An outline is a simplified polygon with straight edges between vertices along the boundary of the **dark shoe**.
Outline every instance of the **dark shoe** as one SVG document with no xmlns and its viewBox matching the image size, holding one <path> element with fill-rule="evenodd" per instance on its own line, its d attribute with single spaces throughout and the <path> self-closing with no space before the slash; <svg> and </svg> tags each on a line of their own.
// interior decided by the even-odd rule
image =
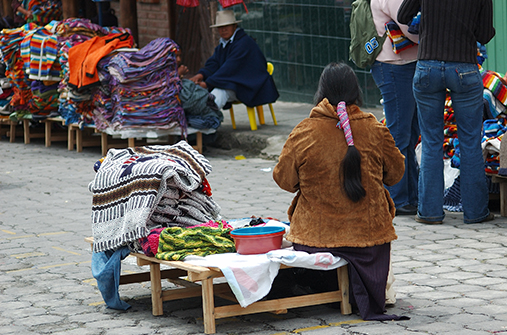
<svg viewBox="0 0 507 335">
<path fill-rule="evenodd" d="M 395 215 L 397 216 L 402 215 L 413 215 L 417 214 L 417 207 L 414 206 L 409 204 L 398 208 L 397 207 Z"/>
<path fill-rule="evenodd" d="M 442 221 L 430 221 L 422 218 L 417 215 L 415 217 L 415 221 L 420 223 L 431 224 L 441 224 L 444 222 Z"/>
<path fill-rule="evenodd" d="M 494 214 L 490 212 L 488 216 L 480 222 L 485 222 L 494 220 L 495 217 Z"/>
<path fill-rule="evenodd" d="M 481 223 L 490 221 L 494 220 L 495 217 L 493 213 L 490 212 L 488 216 L 481 221 L 477 222 L 464 222 L 467 224 Z"/>
</svg>

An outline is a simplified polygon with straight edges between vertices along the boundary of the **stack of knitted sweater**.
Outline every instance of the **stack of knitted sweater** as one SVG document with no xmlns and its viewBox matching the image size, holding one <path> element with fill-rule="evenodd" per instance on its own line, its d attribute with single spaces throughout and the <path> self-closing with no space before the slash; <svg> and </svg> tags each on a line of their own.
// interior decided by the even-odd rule
<svg viewBox="0 0 507 335">
<path fill-rule="evenodd" d="M 190 226 L 220 219 L 220 208 L 212 198 L 206 177 L 211 171 L 211 166 L 206 158 L 195 150 L 184 140 L 172 146 L 152 146 L 131 148 L 119 150 L 111 149 L 98 169 L 94 179 L 88 187 L 93 194 L 92 217 L 92 228 L 94 240 L 94 252 L 100 252 L 117 249 L 122 246 L 129 245 L 136 250 L 139 250 L 138 239 L 147 237 L 151 229 L 160 227 L 181 226 Z"/>
<path fill-rule="evenodd" d="M 21 50 L 20 45 L 22 41 L 29 32 L 37 27 L 35 24 L 31 23 L 15 29 L 4 29 L 0 35 L 0 49 L 4 61 L 6 65 L 6 70 L 5 74 L 12 85 L 13 91 L 13 95 L 10 104 L 13 108 L 15 116 L 21 117 L 24 115 L 30 114 L 29 102 L 32 97 L 32 93 L 30 89 L 30 84 L 28 77 L 23 69 L 24 63 L 21 57 Z"/>
<path fill-rule="evenodd" d="M 88 81 L 85 85 L 77 81 L 78 73 L 83 73 L 84 58 L 79 56 L 85 55 L 92 50 L 93 45 L 97 46 L 99 43 L 92 43 L 98 39 L 107 40 L 109 36 L 117 36 L 117 34 L 129 34 L 129 30 L 124 28 L 116 27 L 102 27 L 85 19 L 70 18 L 61 22 L 57 29 L 59 45 L 59 60 L 62 65 L 62 79 L 59 86 L 60 92 L 59 105 L 59 112 L 66 120 L 66 124 L 77 123 L 85 125 L 94 124 L 93 111 L 96 104 L 92 97 L 95 89 L 99 87 L 101 83 L 98 77 L 95 77 L 92 85 Z M 129 42 L 129 46 L 133 46 L 133 39 L 130 35 Z M 116 50 L 116 46 L 111 51 Z"/>
<path fill-rule="evenodd" d="M 113 112 L 114 116 L 111 125 L 114 130 L 120 130 L 126 128 L 135 128 L 150 127 L 160 129 L 170 129 L 178 126 L 182 128 L 182 133 L 186 133 L 187 124 L 183 108 L 177 98 L 181 85 L 176 62 L 176 52 L 179 48 L 175 42 L 168 38 L 159 38 L 150 42 L 143 48 L 137 52 L 121 52 L 109 61 L 109 71 L 112 77 L 111 88 L 113 103 Z"/>
</svg>

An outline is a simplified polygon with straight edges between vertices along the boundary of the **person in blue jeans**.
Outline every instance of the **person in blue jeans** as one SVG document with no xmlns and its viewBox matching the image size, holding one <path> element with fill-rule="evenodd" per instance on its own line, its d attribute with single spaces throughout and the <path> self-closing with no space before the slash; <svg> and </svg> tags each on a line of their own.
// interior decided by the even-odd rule
<svg viewBox="0 0 507 335">
<path fill-rule="evenodd" d="M 418 47 L 417 48 L 418 36 L 410 34 L 406 25 L 398 25 L 406 38 L 413 42 L 411 47 L 397 53 L 393 49 L 392 42 L 387 37 L 375 62 L 371 67 L 371 73 L 382 95 L 386 125 L 389 129 L 395 141 L 397 147 L 405 157 L 405 172 L 401 181 L 392 186 L 386 186 L 395 204 L 396 210 L 396 215 L 413 215 L 417 214 L 418 196 L 418 165 L 415 150 L 420 135 L 418 123 L 416 104 L 412 89 L 412 82 L 415 71 Z M 381 37 L 386 32 L 385 23 L 393 21 L 397 24 L 396 18 L 398 10 L 403 0 L 371 0 L 370 4 L 373 18 L 378 33 Z"/>
<path fill-rule="evenodd" d="M 450 93 L 456 121 L 460 146 L 460 184 L 465 223 L 476 223 L 493 220 L 494 216 L 488 209 L 488 191 L 481 146 L 483 116 L 483 86 L 477 63 L 477 42 L 487 44 L 494 36 L 492 0 L 404 0 L 399 9 L 397 19 L 401 24 L 408 24 L 420 9 L 421 17 L 419 34 L 420 40 L 417 65 L 413 82 L 413 88 L 419 114 L 419 124 L 421 132 L 422 152 L 419 179 L 419 199 L 418 212 L 415 218 L 417 222 L 429 224 L 441 224 L 445 216 L 443 209 L 444 178 L 443 174 L 444 106 L 447 90 Z"/>
</svg>

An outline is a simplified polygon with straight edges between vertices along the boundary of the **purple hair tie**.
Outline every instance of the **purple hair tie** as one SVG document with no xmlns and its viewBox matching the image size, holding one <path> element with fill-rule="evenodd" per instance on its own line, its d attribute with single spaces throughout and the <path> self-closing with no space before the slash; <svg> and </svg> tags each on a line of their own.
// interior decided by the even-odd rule
<svg viewBox="0 0 507 335">
<path fill-rule="evenodd" d="M 352 134 L 350 126 L 348 114 L 346 108 L 346 102 L 342 101 L 338 103 L 337 108 L 337 117 L 338 115 L 340 121 L 338 122 L 336 126 L 344 131 L 345 136 L 347 143 L 348 146 L 354 146 L 354 143 Z"/>
</svg>

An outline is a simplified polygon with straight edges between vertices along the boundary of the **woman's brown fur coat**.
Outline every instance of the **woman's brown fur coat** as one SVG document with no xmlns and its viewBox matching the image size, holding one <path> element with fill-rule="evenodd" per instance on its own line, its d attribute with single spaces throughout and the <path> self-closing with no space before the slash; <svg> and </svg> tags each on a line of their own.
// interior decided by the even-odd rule
<svg viewBox="0 0 507 335">
<path fill-rule="evenodd" d="M 296 243 L 310 246 L 327 248 L 342 247 L 367 247 L 388 243 L 397 238 L 392 222 L 395 211 L 394 204 L 383 184 L 390 186 L 396 184 L 404 175 L 404 157 L 396 147 L 388 128 L 378 122 L 372 114 L 362 112 L 355 104 L 347 107 L 354 143 L 361 156 L 361 171 L 362 183 L 367 195 L 357 203 L 352 202 L 344 193 L 340 166 L 348 148 L 343 131 L 335 126 L 339 120 L 335 108 L 325 99 L 311 110 L 310 116 L 302 121 L 294 128 L 285 144 L 273 174 L 274 181 L 284 190 L 297 193 L 288 211 L 291 228 L 287 239 Z"/>
</svg>

